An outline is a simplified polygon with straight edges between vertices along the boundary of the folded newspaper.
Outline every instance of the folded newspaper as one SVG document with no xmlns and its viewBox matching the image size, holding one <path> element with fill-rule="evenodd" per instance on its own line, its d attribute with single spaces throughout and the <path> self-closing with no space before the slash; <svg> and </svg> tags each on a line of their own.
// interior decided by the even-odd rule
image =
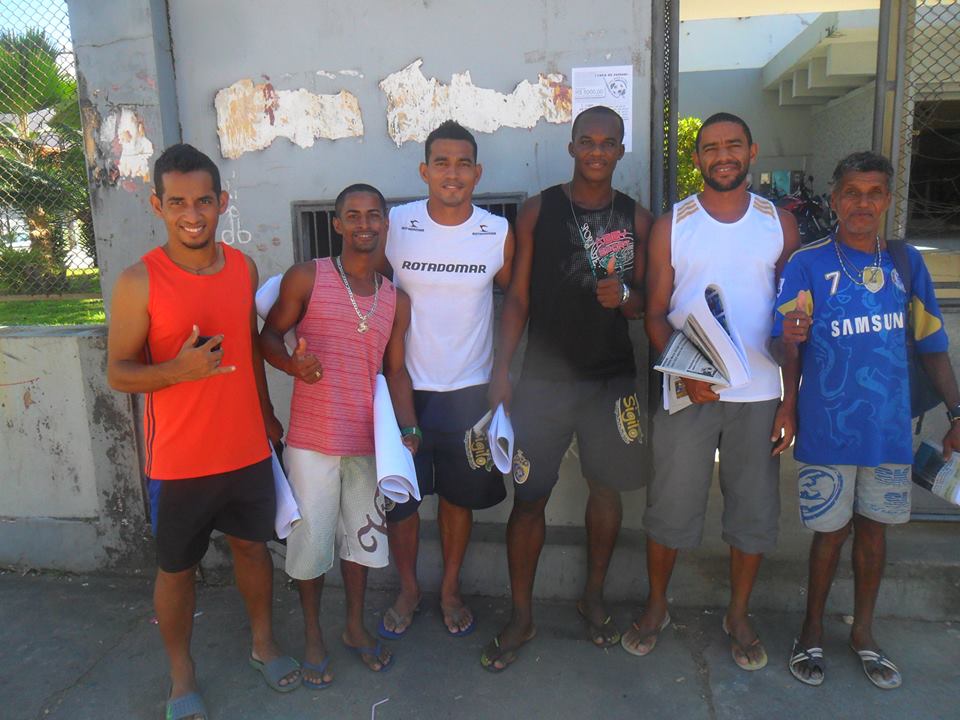
<svg viewBox="0 0 960 720">
<path fill-rule="evenodd" d="M 927 440 L 922 440 L 915 454 L 912 472 L 912 478 L 914 483 L 953 504 L 960 506 L 960 454 L 954 452 L 948 462 L 943 459 L 941 446 Z"/>
<path fill-rule="evenodd" d="M 664 374 L 664 408 L 672 414 L 692 404 L 683 385 L 683 379 L 688 378 L 707 382 L 718 389 L 742 387 L 750 381 L 751 375 L 745 349 L 728 315 L 720 288 L 711 284 L 691 303 L 670 313 L 668 320 L 675 330 L 654 367 Z"/>
</svg>

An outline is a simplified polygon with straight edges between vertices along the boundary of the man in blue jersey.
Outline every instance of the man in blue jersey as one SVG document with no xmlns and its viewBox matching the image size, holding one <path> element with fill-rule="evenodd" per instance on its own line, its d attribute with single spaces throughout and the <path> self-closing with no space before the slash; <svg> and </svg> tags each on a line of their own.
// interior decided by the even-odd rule
<svg viewBox="0 0 960 720">
<path fill-rule="evenodd" d="M 919 253 L 911 246 L 887 244 L 879 235 L 883 214 L 890 205 L 892 169 L 888 159 L 870 152 L 857 152 L 841 160 L 833 175 L 832 205 L 839 221 L 834 235 L 794 253 L 784 271 L 778 295 L 773 332 L 775 353 L 785 359 L 799 355 L 802 379 L 798 393 L 796 457 L 799 467 L 800 514 L 803 525 L 815 531 L 810 553 L 806 617 L 789 659 L 790 672 L 800 681 L 816 687 L 824 681 L 824 664 L 821 644 L 824 607 L 844 543 L 852 529 L 855 607 L 849 647 L 859 656 L 865 674 L 876 687 L 890 690 L 901 685 L 901 673 L 879 648 L 872 631 L 873 614 L 884 567 L 886 526 L 909 521 L 912 455 L 908 339 L 912 341 L 927 374 L 946 405 L 951 425 L 942 442 L 945 458 L 960 447 L 960 395 L 947 352 L 947 338 L 929 274 Z"/>
</svg>

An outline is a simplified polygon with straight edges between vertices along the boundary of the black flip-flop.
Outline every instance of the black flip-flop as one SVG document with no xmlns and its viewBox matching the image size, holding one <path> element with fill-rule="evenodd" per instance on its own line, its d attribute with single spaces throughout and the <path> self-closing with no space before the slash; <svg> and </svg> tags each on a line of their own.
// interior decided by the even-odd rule
<svg viewBox="0 0 960 720">
<path fill-rule="evenodd" d="M 803 648 L 798 638 L 794 640 L 791 652 L 791 656 L 788 662 L 788 668 L 791 674 L 802 683 L 812 686 L 820 686 L 825 678 L 825 663 L 822 647 Z M 798 666 L 802 663 L 806 663 L 811 670 L 820 670 L 819 679 L 811 676 L 804 677 L 798 670 Z"/>
</svg>

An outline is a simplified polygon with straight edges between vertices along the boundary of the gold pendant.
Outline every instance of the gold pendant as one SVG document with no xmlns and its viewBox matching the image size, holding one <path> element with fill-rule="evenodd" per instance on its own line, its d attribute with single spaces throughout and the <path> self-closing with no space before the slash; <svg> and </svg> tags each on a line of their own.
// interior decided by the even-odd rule
<svg viewBox="0 0 960 720">
<path fill-rule="evenodd" d="M 357 332 L 361 334 L 365 333 L 369 330 L 369 326 L 365 319 L 360 321 L 357 327 Z"/>
<path fill-rule="evenodd" d="M 883 269 L 877 266 L 869 266 L 863 270 L 862 276 L 864 287 L 872 293 L 877 293 L 884 287 L 885 281 Z"/>
</svg>

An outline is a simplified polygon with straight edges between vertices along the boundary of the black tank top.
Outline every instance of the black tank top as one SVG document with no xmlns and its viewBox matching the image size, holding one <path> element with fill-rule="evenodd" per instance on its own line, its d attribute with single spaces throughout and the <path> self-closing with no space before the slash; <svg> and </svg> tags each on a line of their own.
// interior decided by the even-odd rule
<svg viewBox="0 0 960 720">
<path fill-rule="evenodd" d="M 635 373 L 634 356 L 626 319 L 619 310 L 603 308 L 596 299 L 596 281 L 610 275 L 633 278 L 635 201 L 616 191 L 613 206 L 590 211 L 571 204 L 561 185 L 557 185 L 542 192 L 540 212 L 534 231 L 534 248 L 531 278 L 528 342 L 523 365 L 523 376 L 550 380 L 599 379 Z"/>
</svg>

